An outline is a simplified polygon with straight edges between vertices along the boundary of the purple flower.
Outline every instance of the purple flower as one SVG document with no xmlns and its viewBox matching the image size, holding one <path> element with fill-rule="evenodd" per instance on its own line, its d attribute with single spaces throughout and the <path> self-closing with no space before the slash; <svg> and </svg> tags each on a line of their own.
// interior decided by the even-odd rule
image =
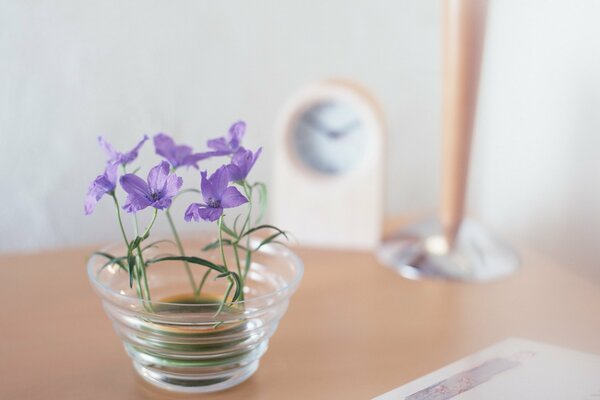
<svg viewBox="0 0 600 400">
<path fill-rule="evenodd" d="M 168 162 L 162 161 L 160 164 L 152 168 L 148 174 L 147 182 L 134 174 L 126 174 L 120 178 L 121 185 L 128 194 L 125 205 L 122 208 L 129 213 L 139 211 L 149 206 L 159 209 L 163 209 L 167 208 L 171 205 L 172 199 L 178 192 L 183 183 L 182 178 L 172 173 L 169 173 L 170 169 Z"/>
<path fill-rule="evenodd" d="M 259 148 L 254 154 L 252 151 L 245 149 L 241 146 L 235 153 L 232 158 L 231 164 L 227 165 L 227 169 L 229 174 L 230 181 L 241 181 L 245 180 L 247 176 L 262 152 L 262 148 Z"/>
<path fill-rule="evenodd" d="M 176 145 L 173 139 L 167 135 L 160 132 L 159 134 L 155 135 L 153 139 L 156 151 L 157 154 L 165 158 L 170 163 L 173 168 L 177 168 L 182 166 L 198 168 L 197 162 L 212 156 L 213 152 L 203 153 L 194 153 L 191 147 L 184 145 Z"/>
<path fill-rule="evenodd" d="M 201 188 L 202 194 L 205 204 L 193 203 L 187 209 L 184 216 L 185 220 L 189 222 L 191 220 L 198 221 L 201 219 L 208 221 L 216 221 L 223 213 L 223 208 L 233 208 L 248 202 L 248 200 L 234 187 L 228 187 L 229 177 L 226 165 L 217 169 L 208 179 L 206 171 L 201 172 Z"/>
<path fill-rule="evenodd" d="M 93 213 L 98 202 L 105 194 L 112 194 L 115 190 L 117 178 L 117 164 L 109 164 L 102 175 L 97 176 L 94 181 L 90 185 L 85 199 L 84 210 L 86 215 Z"/>
<path fill-rule="evenodd" d="M 240 147 L 242 139 L 245 133 L 246 127 L 246 123 L 243 121 L 238 121 L 231 126 L 228 132 L 227 137 L 222 137 L 214 139 L 207 140 L 207 146 L 215 151 L 213 155 L 227 155 L 235 153 Z"/>
<path fill-rule="evenodd" d="M 130 163 L 136 159 L 139 151 L 142 146 L 149 137 L 145 134 L 141 141 L 131 150 L 129 152 L 123 153 L 116 151 L 113 146 L 109 143 L 102 137 L 98 137 L 98 141 L 108 157 L 107 163 L 112 164 L 119 164 L 124 166 Z"/>
</svg>

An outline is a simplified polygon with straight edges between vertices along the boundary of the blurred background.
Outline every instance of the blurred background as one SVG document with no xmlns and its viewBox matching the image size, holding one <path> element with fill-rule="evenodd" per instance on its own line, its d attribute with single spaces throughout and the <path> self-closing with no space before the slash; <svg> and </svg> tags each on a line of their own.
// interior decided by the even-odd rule
<svg viewBox="0 0 600 400">
<path fill-rule="evenodd" d="M 223 135 L 234 120 L 243 119 L 248 122 L 247 146 L 265 146 L 262 158 L 256 166 L 255 177 L 268 183 L 272 178 L 274 125 L 283 104 L 297 89 L 317 79 L 342 77 L 365 85 L 381 103 L 389 129 L 387 152 L 386 216 L 435 212 L 438 203 L 441 109 L 441 3 L 437 0 L 272 1 L 268 0 L 193 1 L 106 0 L 102 2 L 2 0 L 0 6 L 0 176 L 3 194 L 0 210 L 0 252 L 36 251 L 112 241 L 117 233 L 110 203 L 102 201 L 93 217 L 83 216 L 83 199 L 90 181 L 101 172 L 105 158 L 95 138 L 102 134 L 120 150 L 131 148 L 143 134 L 167 133 L 201 151 L 206 139 Z M 600 3 L 596 0 L 490 0 L 469 194 L 469 210 L 514 245 L 543 252 L 583 274 L 600 278 L 600 45 Z M 157 160 L 150 143 L 146 143 L 141 160 Z"/>
</svg>

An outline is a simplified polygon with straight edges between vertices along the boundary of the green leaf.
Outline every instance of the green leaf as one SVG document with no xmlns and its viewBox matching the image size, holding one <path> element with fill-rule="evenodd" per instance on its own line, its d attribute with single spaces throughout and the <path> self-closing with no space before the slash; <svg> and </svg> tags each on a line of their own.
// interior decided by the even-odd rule
<svg viewBox="0 0 600 400">
<path fill-rule="evenodd" d="M 142 251 L 145 251 L 149 249 L 149 248 L 156 247 L 156 245 L 160 244 L 161 243 L 169 243 L 175 245 L 177 244 L 173 241 L 164 239 L 166 240 L 160 240 L 153 242 L 142 248 Z"/>
<path fill-rule="evenodd" d="M 134 254 L 134 250 L 138 248 L 142 241 L 146 239 L 149 235 L 149 231 L 143 236 L 138 236 L 133 240 L 129 244 L 127 258 L 127 262 L 129 267 L 130 277 L 130 288 L 134 287 L 133 286 L 133 280 L 136 261 L 136 258 Z"/>
<path fill-rule="evenodd" d="M 259 194 L 259 214 L 256 220 L 257 225 L 262 219 L 263 219 L 266 214 L 267 206 L 267 201 L 268 195 L 267 188 L 265 184 L 260 182 L 253 185 L 258 188 Z"/>
<path fill-rule="evenodd" d="M 151 261 L 152 260 L 165 257 L 176 256 L 176 254 L 170 253 L 161 253 L 154 256 L 154 257 L 150 259 Z M 150 260 L 146 260 L 147 261 L 146 264 L 148 264 L 148 261 Z M 145 266 L 147 267 L 147 265 Z"/>
<path fill-rule="evenodd" d="M 99 269 L 98 273 L 110 265 L 115 264 L 119 265 L 122 269 L 128 272 L 128 270 L 123 263 L 123 261 L 127 258 L 125 257 L 116 257 L 108 253 L 99 251 L 97 251 L 92 254 L 101 256 L 106 258 L 109 260 Z"/>
<path fill-rule="evenodd" d="M 139 236 L 137 236 L 129 245 L 128 249 L 127 258 L 127 262 L 129 267 L 130 277 L 130 288 L 134 287 L 133 286 L 133 280 L 135 268 L 136 260 L 136 258 L 133 252 L 139 245 L 143 239 Z"/>
<path fill-rule="evenodd" d="M 270 242 L 271 243 L 279 244 L 280 245 L 286 247 L 288 246 L 288 244 L 277 240 L 272 240 L 274 241 Z"/>
<path fill-rule="evenodd" d="M 210 261 L 198 257 L 190 256 L 171 256 L 169 257 L 164 257 L 151 260 L 146 263 L 149 264 L 153 264 L 158 263 L 164 261 L 186 261 L 190 263 L 201 265 L 216 271 L 220 273 L 224 277 L 231 277 L 234 281 L 236 286 L 236 290 L 232 301 L 236 301 L 239 297 L 241 293 L 241 283 L 239 275 L 232 271 L 228 271 L 225 267 L 215 264 Z"/>
<path fill-rule="evenodd" d="M 271 229 L 275 230 L 285 237 L 287 240 L 288 238 L 287 233 L 284 231 L 272 225 L 264 224 L 250 229 L 245 232 L 241 235 L 239 239 L 252 233 L 263 229 Z"/>
<path fill-rule="evenodd" d="M 206 245 L 202 248 L 202 251 L 208 251 L 219 247 L 219 241 L 218 239 Z M 227 239 L 223 239 L 222 241 L 224 245 L 232 245 L 233 243 L 231 240 Z"/>
<path fill-rule="evenodd" d="M 127 262 L 129 267 L 129 275 L 130 273 L 129 280 L 130 288 L 134 287 L 133 286 L 133 281 L 135 266 L 135 257 L 133 254 L 133 249 L 129 249 L 128 252 L 127 258 Z"/>
<path fill-rule="evenodd" d="M 236 239 L 237 239 L 237 235 L 234 231 L 227 227 L 224 221 L 223 221 L 221 225 L 221 227 L 222 231 L 226 233 L 230 236 Z"/>
<path fill-rule="evenodd" d="M 283 234 L 285 237 L 285 233 L 281 232 L 276 232 L 263 240 L 254 250 L 255 251 L 259 250 L 261 247 L 265 245 L 274 241 L 275 239 Z"/>
<path fill-rule="evenodd" d="M 156 258 L 152 260 L 148 261 L 148 264 L 153 264 L 164 261 L 185 261 L 196 264 L 204 266 L 219 272 L 228 272 L 224 267 L 202 258 L 193 256 L 170 256 L 164 257 Z"/>
<path fill-rule="evenodd" d="M 232 286 L 232 282 L 230 282 L 228 286 L 222 301 L 221 302 L 217 311 L 214 316 L 215 317 L 219 315 L 222 311 L 226 302 L 228 296 L 231 291 Z"/>
<path fill-rule="evenodd" d="M 126 258 L 127 257 L 118 257 L 120 258 L 115 258 L 111 259 L 104 264 L 102 266 L 99 270 L 98 272 L 100 272 L 110 265 L 116 264 L 127 273 L 129 272 L 128 268 L 125 266 L 123 262 Z"/>
<path fill-rule="evenodd" d="M 130 242 L 129 246 L 129 250 L 132 251 L 139 246 L 139 245 L 144 239 L 143 237 L 137 236 L 134 240 Z"/>
<path fill-rule="evenodd" d="M 236 301 L 240 296 L 242 293 L 243 288 L 241 282 L 240 277 L 237 273 L 233 272 L 229 272 L 233 278 L 235 282 L 236 289 L 233 296 L 232 301 Z"/>
<path fill-rule="evenodd" d="M 93 255 L 97 255 L 102 256 L 108 259 L 112 259 L 118 258 L 108 253 L 99 251 L 97 251 L 92 253 Z"/>
<path fill-rule="evenodd" d="M 237 236 L 237 224 L 239 219 L 241 215 L 242 214 L 238 214 L 235 219 L 234 222 L 233 227 L 234 233 L 235 231 Z"/>
<path fill-rule="evenodd" d="M 246 253 L 245 263 L 244 274 L 243 273 L 244 280 L 245 280 L 251 265 L 251 260 L 252 252 L 249 250 L 247 250 Z"/>
</svg>

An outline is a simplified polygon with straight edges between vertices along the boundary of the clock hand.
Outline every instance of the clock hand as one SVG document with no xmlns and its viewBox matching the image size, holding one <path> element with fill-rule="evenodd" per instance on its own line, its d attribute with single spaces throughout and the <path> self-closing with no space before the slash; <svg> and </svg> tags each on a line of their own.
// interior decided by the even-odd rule
<svg viewBox="0 0 600 400">
<path fill-rule="evenodd" d="M 342 128 L 337 130 L 329 131 L 328 132 L 328 136 L 334 139 L 338 139 L 348 134 L 361 125 L 361 121 L 359 120 L 355 120 L 346 125 Z"/>
<path fill-rule="evenodd" d="M 329 130 L 321 123 L 316 119 L 314 118 L 312 114 L 307 114 L 303 120 L 303 121 L 307 122 L 310 126 L 314 128 L 318 131 L 323 134 L 329 135 Z"/>
<path fill-rule="evenodd" d="M 352 131 L 358 127 L 362 124 L 360 120 L 355 120 L 346 125 L 340 129 L 330 130 L 310 113 L 308 113 L 303 119 L 306 123 L 315 129 L 320 133 L 332 139 L 339 139 L 345 136 Z"/>
</svg>

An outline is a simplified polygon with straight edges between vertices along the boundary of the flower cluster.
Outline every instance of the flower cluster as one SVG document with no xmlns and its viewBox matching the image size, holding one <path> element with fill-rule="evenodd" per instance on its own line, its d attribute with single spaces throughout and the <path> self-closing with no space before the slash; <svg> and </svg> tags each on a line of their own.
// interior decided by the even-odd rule
<svg viewBox="0 0 600 400">
<path fill-rule="evenodd" d="M 208 140 L 206 146 L 213 150 L 196 154 L 191 147 L 186 145 L 177 145 L 173 139 L 164 133 L 158 133 L 153 138 L 156 154 L 166 159 L 150 170 L 145 181 L 134 173 L 126 173 L 126 166 L 136 160 L 143 144 L 149 139 L 146 135 L 132 150 L 123 153 L 118 151 L 102 137 L 97 138 L 107 157 L 105 169 L 90 185 L 85 201 L 84 211 L 88 215 L 93 212 L 99 200 L 105 195 L 114 196 L 117 183 L 118 167 L 122 167 L 124 173 L 118 180 L 122 188 L 128 195 L 122 209 L 129 213 L 134 213 L 150 207 L 160 210 L 169 208 L 173 198 L 179 193 L 184 181 L 174 173 L 179 167 L 192 167 L 199 170 L 198 162 L 212 157 L 231 156 L 230 163 L 221 166 L 208 178 L 208 171 L 202 171 L 200 188 L 204 202 L 191 204 L 185 213 L 185 221 L 197 221 L 201 219 L 213 222 L 221 217 L 225 208 L 232 208 L 247 203 L 248 199 L 236 188 L 228 185 L 235 182 L 242 186 L 250 171 L 261 154 L 261 147 L 255 153 L 240 146 L 245 133 L 246 123 L 240 120 L 231 126 L 226 136 Z"/>
<path fill-rule="evenodd" d="M 202 286 L 211 270 L 219 272 L 218 277 L 230 279 L 230 285 L 224 296 L 222 305 L 226 301 L 232 286 L 237 285 L 232 300 L 243 297 L 243 284 L 251 264 L 252 253 L 263 245 L 275 240 L 279 235 L 286 236 L 284 232 L 270 225 L 257 225 L 264 212 L 266 188 L 262 183 L 248 183 L 248 176 L 261 154 L 262 148 L 253 151 L 243 147 L 242 142 L 247 126 L 242 120 L 233 124 L 225 136 L 207 140 L 208 151 L 196 152 L 189 146 L 175 143 L 174 139 L 163 133 L 158 133 L 153 138 L 155 153 L 164 159 L 149 170 L 145 179 L 139 176 L 136 169 L 128 173 L 128 167 L 137 159 L 140 150 L 148 139 L 147 135 L 129 152 L 119 152 L 101 136 L 98 140 L 107 157 L 103 173 L 97 176 L 89 187 L 84 206 L 85 214 L 92 214 L 98 203 L 105 195 L 111 197 L 116 207 L 117 219 L 128 253 L 117 258 L 105 253 L 100 253 L 109 259 L 108 263 L 117 264 L 129 272 L 131 286 L 135 280 L 139 298 L 150 300 L 150 291 L 146 277 L 146 270 L 149 265 L 162 261 L 181 260 L 186 268 L 194 295 L 199 296 Z M 184 191 L 200 193 L 201 199 L 188 205 L 184 215 L 184 221 L 200 221 L 217 222 L 219 239 L 208 248 L 221 247 L 222 266 L 198 257 L 186 256 L 170 212 L 173 201 Z M 159 211 L 163 211 L 172 229 L 173 237 L 181 255 L 156 259 L 146 260 L 143 252 L 152 245 L 142 247 L 142 243 L 148 238 Z M 121 211 L 135 215 L 145 209 L 152 209 L 153 216 L 143 233 L 139 234 L 135 217 L 135 237 L 131 240 L 124 227 Z M 238 207 L 248 203 L 243 224 L 239 228 L 234 224 L 233 230 L 225 225 L 224 210 Z M 199 187 L 183 189 L 183 178 L 176 173 L 182 167 L 191 167 L 199 171 Z M 223 158 L 227 161 L 212 173 L 200 169 L 201 161 L 216 157 Z M 250 247 L 250 235 L 262 229 L 276 230 L 254 248 Z M 232 246 L 236 256 L 237 271 L 229 270 L 222 248 L 227 245 Z M 259 191 L 262 209 L 258 218 L 252 219 L 253 190 Z M 197 286 L 190 262 L 208 268 Z M 117 194 L 119 186 L 126 194 L 125 202 L 120 206 Z M 238 256 L 239 252 L 246 252 L 244 266 Z"/>
</svg>

